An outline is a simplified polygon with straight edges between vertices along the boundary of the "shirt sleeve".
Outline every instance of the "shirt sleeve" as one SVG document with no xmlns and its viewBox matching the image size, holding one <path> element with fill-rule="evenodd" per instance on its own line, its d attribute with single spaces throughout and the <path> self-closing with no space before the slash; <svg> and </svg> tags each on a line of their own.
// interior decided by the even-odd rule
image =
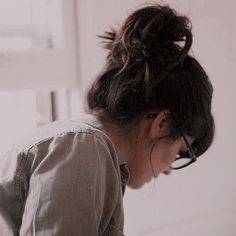
<svg viewBox="0 0 236 236">
<path fill-rule="evenodd" d="M 33 147 L 29 153 L 35 161 L 32 169 L 34 169 L 29 182 L 29 189 L 25 205 L 20 232 L 20 235 L 35 235 L 39 236 L 64 235 L 83 235 L 90 236 L 102 235 L 108 227 L 117 203 L 120 184 L 116 166 L 106 145 L 100 138 L 93 134 L 87 133 L 70 133 L 68 134 L 63 134 L 45 141 Z"/>
<path fill-rule="evenodd" d="M 24 201 L 27 194 L 28 188 L 28 177 L 29 171 L 27 160 L 23 154 L 16 149 L 13 149 L 0 158 L 0 235 L 5 235 L 10 236 L 19 234 L 19 229 L 21 224 L 21 220 L 24 207 Z"/>
</svg>

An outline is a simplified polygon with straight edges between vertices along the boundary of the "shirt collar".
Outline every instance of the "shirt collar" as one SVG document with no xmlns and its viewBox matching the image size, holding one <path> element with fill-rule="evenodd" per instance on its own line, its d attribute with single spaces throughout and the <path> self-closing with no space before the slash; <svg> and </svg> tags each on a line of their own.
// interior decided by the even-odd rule
<svg viewBox="0 0 236 236">
<path fill-rule="evenodd" d="M 122 156 L 122 155 L 118 150 L 116 153 L 118 157 L 119 164 L 121 172 L 121 177 L 122 183 L 126 185 L 128 181 L 130 176 L 129 171 L 127 167 L 127 163 L 126 162 Z"/>
<path fill-rule="evenodd" d="M 120 168 L 121 177 L 122 185 L 123 194 L 124 194 L 125 188 L 129 180 L 130 175 L 129 172 L 128 167 L 127 169 L 127 164 L 121 153 L 114 147 L 115 148 L 116 156 L 118 157 L 118 161 Z M 86 121 L 90 120 L 89 124 L 101 130 L 108 136 L 108 135 L 104 127 L 100 121 L 94 116 L 92 115 L 86 114 Z"/>
</svg>

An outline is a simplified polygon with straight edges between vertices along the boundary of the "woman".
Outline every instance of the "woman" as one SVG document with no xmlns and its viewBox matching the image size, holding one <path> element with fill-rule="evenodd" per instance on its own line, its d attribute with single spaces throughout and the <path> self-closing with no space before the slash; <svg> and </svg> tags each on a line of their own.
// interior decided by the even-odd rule
<svg viewBox="0 0 236 236">
<path fill-rule="evenodd" d="M 205 72 L 197 60 L 188 54 L 192 43 L 192 37 L 188 18 L 179 15 L 173 10 L 166 6 L 152 5 L 138 10 L 131 14 L 125 21 L 119 30 L 108 32 L 103 36 L 105 46 L 109 51 L 104 69 L 93 84 L 88 93 L 87 100 L 91 116 L 83 121 L 56 122 L 40 129 L 36 133 L 29 141 L 10 152 L 0 160 L 0 235 L 95 235 L 123 235 L 123 209 L 122 198 L 126 185 L 135 189 L 139 188 L 160 174 L 170 174 L 171 169 L 180 169 L 196 161 L 198 157 L 206 151 L 212 143 L 214 131 L 214 122 L 211 112 L 212 86 Z"/>
</svg>

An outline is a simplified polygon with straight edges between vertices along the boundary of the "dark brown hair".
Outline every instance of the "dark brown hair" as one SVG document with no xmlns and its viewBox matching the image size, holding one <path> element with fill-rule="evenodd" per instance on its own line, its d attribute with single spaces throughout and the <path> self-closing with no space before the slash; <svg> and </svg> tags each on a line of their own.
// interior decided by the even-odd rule
<svg viewBox="0 0 236 236">
<path fill-rule="evenodd" d="M 152 5 L 140 9 L 129 15 L 119 30 L 112 30 L 102 35 L 104 46 L 108 51 L 106 63 L 104 68 L 93 84 L 88 93 L 87 99 L 89 109 L 96 112 L 103 111 L 111 121 L 121 126 L 128 124 L 144 113 L 150 112 L 154 110 L 169 110 L 173 129 L 170 137 L 175 138 L 180 135 L 176 126 L 180 127 L 184 133 L 195 138 L 193 145 L 197 157 L 206 151 L 212 142 L 214 133 L 214 121 L 211 112 L 211 104 L 213 89 L 206 73 L 197 60 L 188 54 L 192 44 L 192 36 L 190 22 L 187 17 L 178 15 L 175 11 L 168 6 Z"/>
</svg>

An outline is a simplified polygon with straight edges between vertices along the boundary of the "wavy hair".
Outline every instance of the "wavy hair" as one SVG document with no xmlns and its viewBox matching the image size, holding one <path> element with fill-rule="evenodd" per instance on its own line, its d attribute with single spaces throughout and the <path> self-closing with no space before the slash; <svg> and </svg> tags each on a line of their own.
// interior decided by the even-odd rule
<svg viewBox="0 0 236 236">
<path fill-rule="evenodd" d="M 170 135 L 173 139 L 179 137 L 177 126 L 183 130 L 184 134 L 196 138 L 192 146 L 198 156 L 205 152 L 212 143 L 214 134 L 214 120 L 211 111 L 211 105 L 213 88 L 209 79 L 206 73 L 198 61 L 188 54 L 192 44 L 191 23 L 187 17 L 179 15 L 172 9 L 168 6 L 152 5 L 137 10 L 130 14 L 118 30 L 113 29 L 100 36 L 103 40 L 103 45 L 108 51 L 106 62 L 103 70 L 98 76 L 92 85 L 87 95 L 87 100 L 89 109 L 94 112 L 104 111 L 109 120 L 121 126 L 126 125 L 137 118 L 146 113 L 155 110 L 169 110 L 172 126 L 172 131 Z"/>
</svg>

